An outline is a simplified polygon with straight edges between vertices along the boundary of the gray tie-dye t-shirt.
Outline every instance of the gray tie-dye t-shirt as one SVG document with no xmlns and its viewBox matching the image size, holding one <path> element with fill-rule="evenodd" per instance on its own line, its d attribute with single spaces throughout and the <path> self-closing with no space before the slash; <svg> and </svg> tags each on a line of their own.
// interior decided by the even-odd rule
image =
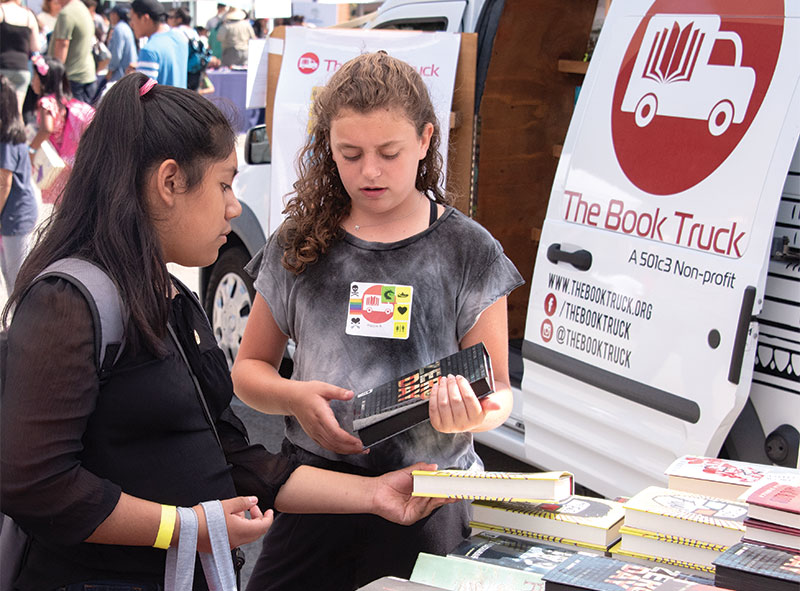
<svg viewBox="0 0 800 591">
<path fill-rule="evenodd" d="M 281 266 L 283 248 L 274 234 L 246 268 L 255 278 L 255 288 L 265 299 L 280 330 L 296 342 L 293 379 L 302 381 L 319 380 L 360 393 L 458 351 L 461 339 L 472 328 L 483 310 L 522 283 L 522 278 L 499 244 L 483 227 L 449 206 L 437 221 L 421 233 L 395 243 L 366 242 L 348 233 L 299 276 Z M 382 471 L 397 469 L 421 461 L 437 463 L 440 467 L 466 468 L 480 461 L 473 448 L 471 433 L 445 434 L 435 431 L 428 421 L 372 447 L 369 454 L 344 456 L 323 449 L 307 436 L 294 417 L 286 418 L 286 437 L 299 447 L 323 457 Z M 334 401 L 330 404 L 341 425 L 352 433 L 352 401 Z"/>
</svg>

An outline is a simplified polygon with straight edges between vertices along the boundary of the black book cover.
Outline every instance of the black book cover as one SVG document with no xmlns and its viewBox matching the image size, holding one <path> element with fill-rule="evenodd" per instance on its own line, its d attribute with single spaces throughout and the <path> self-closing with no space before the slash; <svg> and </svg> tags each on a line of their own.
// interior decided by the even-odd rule
<svg viewBox="0 0 800 591">
<path fill-rule="evenodd" d="M 432 386 L 440 376 L 460 375 L 467 379 L 477 397 L 482 397 L 494 391 L 494 382 L 490 358 L 482 342 L 427 365 L 401 377 L 361 393 L 354 398 L 353 428 L 361 439 L 364 445 L 368 447 L 408 429 L 428 419 L 428 400 Z"/>
<path fill-rule="evenodd" d="M 541 574 L 548 572 L 575 554 L 575 551 L 559 548 L 532 540 L 523 540 L 492 532 L 482 531 L 464 541 L 452 551 L 449 555 L 462 557 Z"/>
<path fill-rule="evenodd" d="M 713 561 L 716 569 L 715 582 L 719 585 L 725 583 L 735 589 L 767 589 L 800 591 L 800 553 L 766 547 L 758 544 L 744 542 L 732 546 Z"/>
<path fill-rule="evenodd" d="M 702 577 L 683 573 L 667 567 L 657 566 L 646 566 L 595 555 L 577 554 L 542 576 L 546 582 L 545 591 L 571 591 L 581 589 L 592 591 L 616 591 L 646 589 L 650 591 L 715 591 L 710 581 Z"/>
</svg>

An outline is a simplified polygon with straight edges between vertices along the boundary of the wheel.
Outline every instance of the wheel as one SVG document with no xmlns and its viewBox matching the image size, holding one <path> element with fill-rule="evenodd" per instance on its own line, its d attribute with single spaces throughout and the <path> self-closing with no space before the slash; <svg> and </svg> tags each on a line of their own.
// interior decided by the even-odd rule
<svg viewBox="0 0 800 591">
<path fill-rule="evenodd" d="M 640 99 L 635 110 L 635 121 L 638 127 L 645 127 L 650 124 L 656 115 L 657 107 L 657 98 L 652 94 L 647 94 Z"/>
<path fill-rule="evenodd" d="M 204 300 L 207 312 L 218 344 L 225 354 L 230 368 L 237 355 L 247 321 L 249 317 L 255 295 L 253 280 L 242 270 L 250 258 L 247 252 L 241 247 L 234 247 L 224 250 L 212 268 Z"/>
<path fill-rule="evenodd" d="M 727 100 L 722 100 L 714 106 L 710 113 L 708 120 L 708 128 L 712 136 L 720 136 L 728 129 L 733 119 L 734 111 L 732 103 Z"/>
</svg>

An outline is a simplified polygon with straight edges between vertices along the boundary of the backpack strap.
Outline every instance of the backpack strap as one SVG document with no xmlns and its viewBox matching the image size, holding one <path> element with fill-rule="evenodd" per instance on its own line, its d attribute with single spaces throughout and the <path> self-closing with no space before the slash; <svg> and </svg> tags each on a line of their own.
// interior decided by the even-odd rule
<svg viewBox="0 0 800 591">
<path fill-rule="evenodd" d="M 67 280 L 81 292 L 89 306 L 93 319 L 95 338 L 95 359 L 101 383 L 107 380 L 111 369 L 121 355 L 124 348 L 125 327 L 127 318 L 123 312 L 124 308 L 117 287 L 105 271 L 92 262 L 72 257 L 68 257 L 54 262 L 37 275 L 31 285 L 44 278 L 57 277 Z"/>
</svg>

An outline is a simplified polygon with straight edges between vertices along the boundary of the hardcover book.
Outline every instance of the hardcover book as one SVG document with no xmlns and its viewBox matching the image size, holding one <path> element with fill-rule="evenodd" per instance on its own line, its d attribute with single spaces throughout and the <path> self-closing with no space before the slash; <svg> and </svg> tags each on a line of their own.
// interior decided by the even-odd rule
<svg viewBox="0 0 800 591">
<path fill-rule="evenodd" d="M 584 542 L 561 537 L 512 528 L 471 521 L 470 525 L 475 533 L 481 531 L 500 534 L 524 541 L 531 541 L 542 542 L 560 549 L 575 552 L 580 552 L 603 555 L 608 551 L 608 547 L 601 545 Z"/>
<path fill-rule="evenodd" d="M 420 552 L 409 581 L 435 586 L 454 591 L 466 591 L 477 589 L 484 591 L 516 591 L 522 589 L 536 591 L 544 591 L 544 585 L 541 574 L 468 559 L 450 556 L 446 557 Z"/>
<path fill-rule="evenodd" d="M 636 529 L 624 525 L 620 530 L 621 536 L 620 552 L 656 559 L 657 557 L 686 568 L 713 573 L 713 560 L 726 550 L 726 547 L 701 542 L 676 536 Z"/>
<path fill-rule="evenodd" d="M 740 541 L 744 531 L 743 522 L 748 509 L 745 504 L 714 497 L 655 487 L 649 487 L 634 496 L 624 504 L 625 512 L 625 525 L 629 527 L 703 542 L 709 545 L 730 546 Z"/>
<path fill-rule="evenodd" d="M 546 583 L 545 591 L 570 591 L 581 589 L 596 591 L 646 590 L 651 591 L 719 591 L 719 588 L 698 581 L 693 577 L 676 570 L 657 565 L 648 566 L 621 561 L 607 557 L 577 554 L 544 575 Z"/>
<path fill-rule="evenodd" d="M 800 530 L 773 523 L 761 521 L 754 519 L 748 518 L 744 520 L 745 530 L 743 541 L 753 542 L 790 551 L 800 551 Z"/>
<path fill-rule="evenodd" d="M 568 550 L 531 540 L 523 540 L 519 538 L 488 531 L 482 531 L 470 537 L 454 549 L 449 555 L 498 565 L 543 574 L 547 572 L 568 558 L 575 554 L 575 550 Z"/>
<path fill-rule="evenodd" d="M 789 482 L 800 477 L 800 471 L 793 469 L 776 466 L 700 456 L 685 455 L 675 460 L 665 471 L 669 481 L 669 488 L 732 500 L 737 500 L 752 487 L 767 477 L 785 479 Z"/>
<path fill-rule="evenodd" d="M 746 499 L 748 507 L 748 516 L 754 519 L 773 523 L 800 530 L 800 486 L 794 486 L 775 481 L 767 483 L 750 494 Z"/>
<path fill-rule="evenodd" d="M 740 543 L 730 548 L 715 560 L 716 571 L 715 583 L 744 591 L 772 589 L 776 591 L 800 591 L 800 552 L 792 552 L 769 548 L 759 545 L 747 543 Z"/>
<path fill-rule="evenodd" d="M 630 562 L 650 567 L 660 565 L 679 572 L 692 576 L 692 580 L 710 585 L 714 584 L 714 568 L 699 568 L 699 566 L 692 563 L 687 563 L 659 556 L 646 555 L 622 550 L 620 541 L 609 549 L 609 555 L 613 558 L 626 562 Z"/>
<path fill-rule="evenodd" d="M 473 519 L 481 528 L 485 525 L 532 533 L 534 537 L 547 541 L 551 537 L 556 541 L 571 541 L 605 549 L 618 539 L 624 513 L 621 503 L 597 498 L 574 495 L 562 503 L 537 503 L 482 501 L 473 501 Z"/>
<path fill-rule="evenodd" d="M 353 429 L 367 447 L 371 446 L 429 419 L 428 401 L 433 384 L 443 375 L 461 375 L 470 383 L 475 394 L 480 398 L 494 391 L 494 381 L 490 358 L 483 342 L 441 359 L 398 378 L 361 393 L 355 396 L 353 410 Z"/>
<path fill-rule="evenodd" d="M 548 472 L 528 473 L 506 472 L 483 472 L 463 470 L 444 470 L 430 471 L 414 470 L 413 475 L 413 496 L 466 499 L 537 502 L 548 501 L 563 501 L 573 494 L 573 475 L 567 472 Z"/>
</svg>

